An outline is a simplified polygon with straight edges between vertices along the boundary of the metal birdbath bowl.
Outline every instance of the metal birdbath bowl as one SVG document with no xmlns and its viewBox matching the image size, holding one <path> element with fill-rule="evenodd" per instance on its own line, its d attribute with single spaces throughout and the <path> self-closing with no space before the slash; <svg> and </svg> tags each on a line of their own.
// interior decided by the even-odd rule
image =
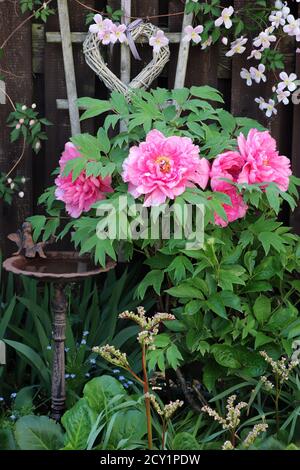
<svg viewBox="0 0 300 470">
<path fill-rule="evenodd" d="M 95 265 L 89 256 L 81 256 L 75 252 L 70 252 L 48 251 L 45 258 L 39 257 L 35 257 L 29 258 L 22 255 L 11 256 L 2 264 L 6 271 L 19 275 L 27 276 L 42 282 L 52 282 L 54 286 L 54 292 L 51 304 L 53 315 L 53 328 L 54 352 L 52 374 L 52 395 L 51 416 L 54 420 L 59 421 L 65 408 L 65 340 L 67 303 L 67 299 L 65 293 L 65 288 L 68 283 L 77 282 L 89 277 L 98 275 L 114 268 L 116 263 L 109 259 L 104 269 Z"/>
</svg>

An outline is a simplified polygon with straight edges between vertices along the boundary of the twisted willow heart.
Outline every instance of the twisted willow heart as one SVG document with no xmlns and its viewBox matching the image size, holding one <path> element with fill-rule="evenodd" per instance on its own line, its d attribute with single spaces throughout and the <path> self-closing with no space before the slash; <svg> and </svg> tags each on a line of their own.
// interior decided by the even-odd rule
<svg viewBox="0 0 300 470">
<path fill-rule="evenodd" d="M 105 84 L 111 91 L 118 91 L 125 95 L 127 99 L 130 99 L 131 90 L 142 88 L 146 89 L 159 76 L 165 65 L 168 61 L 170 56 L 169 46 L 163 46 L 158 53 L 153 53 L 153 58 L 151 62 L 127 85 L 122 82 L 107 66 L 103 59 L 100 48 L 100 41 L 97 34 L 89 32 L 83 44 L 83 50 L 86 62 L 89 66 Z M 131 30 L 131 36 L 134 42 L 140 37 L 145 37 L 149 40 L 159 30 L 156 26 L 150 23 L 140 23 Z"/>
</svg>

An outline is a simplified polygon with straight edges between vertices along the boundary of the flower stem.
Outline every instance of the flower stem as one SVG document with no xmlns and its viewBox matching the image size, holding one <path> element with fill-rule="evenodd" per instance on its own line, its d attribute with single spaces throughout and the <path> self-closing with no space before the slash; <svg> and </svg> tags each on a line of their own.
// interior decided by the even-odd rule
<svg viewBox="0 0 300 470">
<path fill-rule="evenodd" d="M 126 370 L 141 384 L 144 386 L 144 381 L 140 379 L 140 376 L 139 378 L 132 369 L 128 368 Z"/>
<path fill-rule="evenodd" d="M 277 374 L 275 378 L 276 387 L 275 406 L 276 424 L 276 431 L 277 437 L 278 439 L 279 431 L 279 427 L 280 423 L 279 416 L 279 398 L 280 394 L 279 385 L 279 379 Z"/>
<path fill-rule="evenodd" d="M 166 423 L 164 419 L 163 418 L 162 431 L 162 450 L 165 450 L 165 444 L 166 428 Z"/>
<path fill-rule="evenodd" d="M 146 348 L 144 344 L 142 347 L 142 365 L 144 380 L 145 405 L 146 409 L 147 424 L 148 442 L 148 447 L 151 451 L 152 447 L 152 433 L 151 412 L 151 405 L 149 395 L 149 385 L 147 372 L 146 359 Z"/>
<path fill-rule="evenodd" d="M 4 49 L 4 48 L 8 42 L 14 35 L 18 30 L 22 28 L 25 24 L 33 18 L 35 17 L 36 13 L 44 9 L 44 3 L 42 6 L 35 11 L 34 12 L 34 13 L 29 16 L 27 16 L 25 20 L 20 23 L 9 35 L 0 46 L 0 49 Z M 45 2 L 45 4 L 46 6 L 52 2 L 52 0 L 49 0 Z"/>
</svg>

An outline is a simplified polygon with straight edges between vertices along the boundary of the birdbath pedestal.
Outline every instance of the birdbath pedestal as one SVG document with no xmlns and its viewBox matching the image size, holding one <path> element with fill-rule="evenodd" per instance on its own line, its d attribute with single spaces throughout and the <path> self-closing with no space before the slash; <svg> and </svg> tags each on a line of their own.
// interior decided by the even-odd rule
<svg viewBox="0 0 300 470">
<path fill-rule="evenodd" d="M 98 275 L 114 268 L 116 263 L 111 260 L 109 260 L 104 268 L 98 267 L 94 265 L 89 256 L 80 256 L 75 252 L 68 252 L 48 251 L 46 258 L 34 257 L 36 258 L 30 258 L 20 255 L 9 258 L 2 264 L 5 270 L 14 274 L 27 276 L 45 283 L 51 281 L 54 285 L 54 294 L 51 302 L 53 315 L 53 329 L 54 351 L 52 373 L 52 393 L 51 416 L 54 420 L 59 421 L 65 408 L 65 347 L 66 315 L 68 304 L 65 292 L 66 285 L 73 282 L 77 282 L 89 277 Z"/>
</svg>

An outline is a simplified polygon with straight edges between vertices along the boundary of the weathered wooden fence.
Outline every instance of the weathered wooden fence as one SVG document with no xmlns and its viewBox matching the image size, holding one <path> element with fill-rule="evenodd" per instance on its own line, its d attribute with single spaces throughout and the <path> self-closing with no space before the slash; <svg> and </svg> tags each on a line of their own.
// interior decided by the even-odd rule
<svg viewBox="0 0 300 470">
<path fill-rule="evenodd" d="M 5 237 L 8 231 L 16 228 L 26 216 L 37 211 L 36 202 L 43 189 L 52 182 L 51 173 L 56 166 L 61 152 L 71 133 L 69 117 L 66 100 L 67 96 L 62 53 L 62 47 L 57 15 L 48 20 L 46 27 L 42 23 L 28 22 L 17 32 L 7 46 L 1 65 L 6 71 L 6 89 L 14 101 L 29 104 L 36 101 L 39 109 L 54 125 L 46 129 L 49 138 L 40 154 L 36 157 L 28 154 L 17 172 L 29 178 L 23 199 L 17 199 L 12 207 L 6 206 L 0 200 L 0 247 L 5 248 Z M 187 68 L 186 86 L 208 84 L 218 88 L 224 95 L 227 109 L 235 115 L 255 118 L 266 124 L 264 117 L 253 99 L 258 96 L 269 96 L 272 84 L 272 76 L 266 84 L 248 88 L 240 76 L 241 67 L 248 68 L 247 55 L 235 56 L 232 60 L 225 57 L 224 46 L 220 43 L 204 51 L 198 46 L 190 48 L 189 58 Z M 83 33 L 88 30 L 85 21 L 87 11 L 77 0 L 69 0 L 70 18 L 78 95 L 106 98 L 108 92 L 85 63 L 82 51 Z M 268 126 L 278 141 L 282 152 L 291 158 L 295 174 L 300 175 L 300 106 L 281 106 L 277 117 Z M 150 18 L 153 23 L 170 33 L 180 33 L 182 25 L 185 0 L 132 0 L 132 17 Z M 10 111 L 9 104 L 0 104 L 0 170 L 5 172 L 20 152 L 20 146 L 9 143 L 9 130 L 4 123 Z M 8 35 L 25 18 L 20 14 L 16 16 L 15 6 L 18 2 L 8 1 L 0 1 L 0 44 Z M 170 46 L 171 58 L 163 73 L 152 86 L 173 88 L 174 84 L 179 45 L 174 34 Z M 280 42 L 280 48 L 285 54 L 287 72 L 295 71 L 300 77 L 300 54 L 296 53 L 296 45 L 293 39 L 288 38 Z M 152 53 L 149 46 L 138 46 L 142 62 L 132 60 L 131 71 L 132 76 L 136 75 L 149 60 Z M 102 11 L 108 3 L 115 9 L 120 8 L 120 0 L 83 0 L 86 6 Z M 109 65 L 116 74 L 120 74 L 120 50 L 116 45 L 109 57 Z M 300 208 L 292 217 L 291 222 L 297 231 L 300 232 Z M 90 120 L 82 124 L 82 131 L 93 132 L 95 125 L 100 123 Z M 233 4 L 237 9 L 251 0 L 223 1 L 224 5 Z M 300 7 L 295 3 L 295 14 L 300 15 Z M 289 215 L 287 211 L 283 216 L 288 223 Z"/>
</svg>

